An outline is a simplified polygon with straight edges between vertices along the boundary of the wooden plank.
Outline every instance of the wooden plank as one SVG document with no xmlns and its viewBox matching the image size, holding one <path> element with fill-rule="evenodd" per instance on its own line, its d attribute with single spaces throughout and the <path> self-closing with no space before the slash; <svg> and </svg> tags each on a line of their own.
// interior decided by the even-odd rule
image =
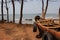
<svg viewBox="0 0 60 40">
<path fill-rule="evenodd" d="M 48 20 L 40 20 L 40 23 L 43 25 L 48 25 L 46 26 L 50 25 L 54 25 L 54 24 L 53 20 L 49 19 L 50 20 L 46 19 Z"/>
</svg>

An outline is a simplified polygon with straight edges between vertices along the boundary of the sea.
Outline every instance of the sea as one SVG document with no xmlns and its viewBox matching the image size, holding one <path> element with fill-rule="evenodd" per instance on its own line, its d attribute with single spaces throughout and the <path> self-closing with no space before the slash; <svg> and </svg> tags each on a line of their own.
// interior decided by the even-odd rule
<svg viewBox="0 0 60 40">
<path fill-rule="evenodd" d="M 34 22 L 34 17 L 38 15 L 41 16 L 43 14 L 39 13 L 34 13 L 36 14 L 32 13 L 30 14 L 23 14 L 22 23 L 25 24 L 33 24 Z M 59 18 L 59 15 L 56 13 L 48 13 L 47 15 L 46 13 L 46 17 L 45 15 L 46 19 L 52 18 L 55 19 L 55 18 Z M 15 23 L 19 23 L 20 15 L 21 14 L 15 14 Z M 9 14 L 9 21 L 12 21 L 13 19 L 13 14 Z M 7 20 L 7 16 L 6 15 L 8 14 L 5 14 L 4 17 L 5 20 Z M 1 19 L 1 14 L 0 16 L 0 21 Z M 27 20 L 26 21 L 26 19 L 27 19 Z M 29 20 L 30 19 L 32 20 Z"/>
</svg>

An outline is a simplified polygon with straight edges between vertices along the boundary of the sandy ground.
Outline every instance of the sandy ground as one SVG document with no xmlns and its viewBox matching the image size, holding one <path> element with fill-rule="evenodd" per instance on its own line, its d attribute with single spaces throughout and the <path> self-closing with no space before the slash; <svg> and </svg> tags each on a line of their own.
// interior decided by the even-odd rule
<svg viewBox="0 0 60 40">
<path fill-rule="evenodd" d="M 38 31 L 34 33 L 32 30 L 33 30 L 33 25 L 28 25 L 26 24 L 22 25 L 10 23 L 0 23 L 0 40 L 42 40 L 42 38 L 38 39 L 35 37 L 38 33 Z"/>
</svg>

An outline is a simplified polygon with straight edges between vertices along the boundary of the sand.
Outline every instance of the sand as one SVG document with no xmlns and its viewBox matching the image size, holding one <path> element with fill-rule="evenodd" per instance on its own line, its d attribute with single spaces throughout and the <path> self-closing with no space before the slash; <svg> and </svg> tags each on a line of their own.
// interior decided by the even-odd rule
<svg viewBox="0 0 60 40">
<path fill-rule="evenodd" d="M 38 34 L 38 30 L 37 32 L 33 32 L 33 25 L 29 24 L 21 24 L 23 25 L 18 24 L 8 23 L 0 23 L 0 40 L 42 40 L 42 38 L 37 39 L 35 36 Z"/>
<path fill-rule="evenodd" d="M 42 38 L 37 39 L 36 36 L 39 32 L 38 33 L 38 29 L 37 32 L 33 32 L 33 25 L 31 24 L 20 24 L 22 25 L 18 24 L 8 23 L 0 23 L 0 40 L 42 40 Z M 54 25 L 53 28 L 56 27 L 60 27 L 60 25 Z M 51 28 L 53 26 L 48 26 L 50 27 L 46 26 L 47 28 Z"/>
</svg>

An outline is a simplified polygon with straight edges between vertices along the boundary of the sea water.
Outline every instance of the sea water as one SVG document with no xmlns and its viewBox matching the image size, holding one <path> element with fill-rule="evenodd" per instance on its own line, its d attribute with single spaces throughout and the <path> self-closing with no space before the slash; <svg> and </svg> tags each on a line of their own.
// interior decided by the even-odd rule
<svg viewBox="0 0 60 40">
<path fill-rule="evenodd" d="M 34 20 L 34 17 L 38 15 L 41 16 L 41 13 L 34 13 L 36 14 L 30 13 L 32 14 L 23 14 L 22 23 L 25 24 L 33 24 Z M 54 18 L 52 19 L 56 18 L 60 18 L 58 17 L 59 15 L 55 13 L 49 13 L 48 15 L 47 13 L 45 17 L 48 18 Z M 20 15 L 21 14 L 15 14 L 15 23 L 19 23 Z M 9 21 L 12 21 L 13 19 L 13 14 L 9 14 Z M 8 16 L 4 15 L 4 19 L 7 20 L 7 17 Z M 1 21 L 1 17 L 0 15 L 0 19 Z M 33 19 L 31 20 L 28 19 Z M 27 19 L 29 20 L 26 20 Z"/>
</svg>

